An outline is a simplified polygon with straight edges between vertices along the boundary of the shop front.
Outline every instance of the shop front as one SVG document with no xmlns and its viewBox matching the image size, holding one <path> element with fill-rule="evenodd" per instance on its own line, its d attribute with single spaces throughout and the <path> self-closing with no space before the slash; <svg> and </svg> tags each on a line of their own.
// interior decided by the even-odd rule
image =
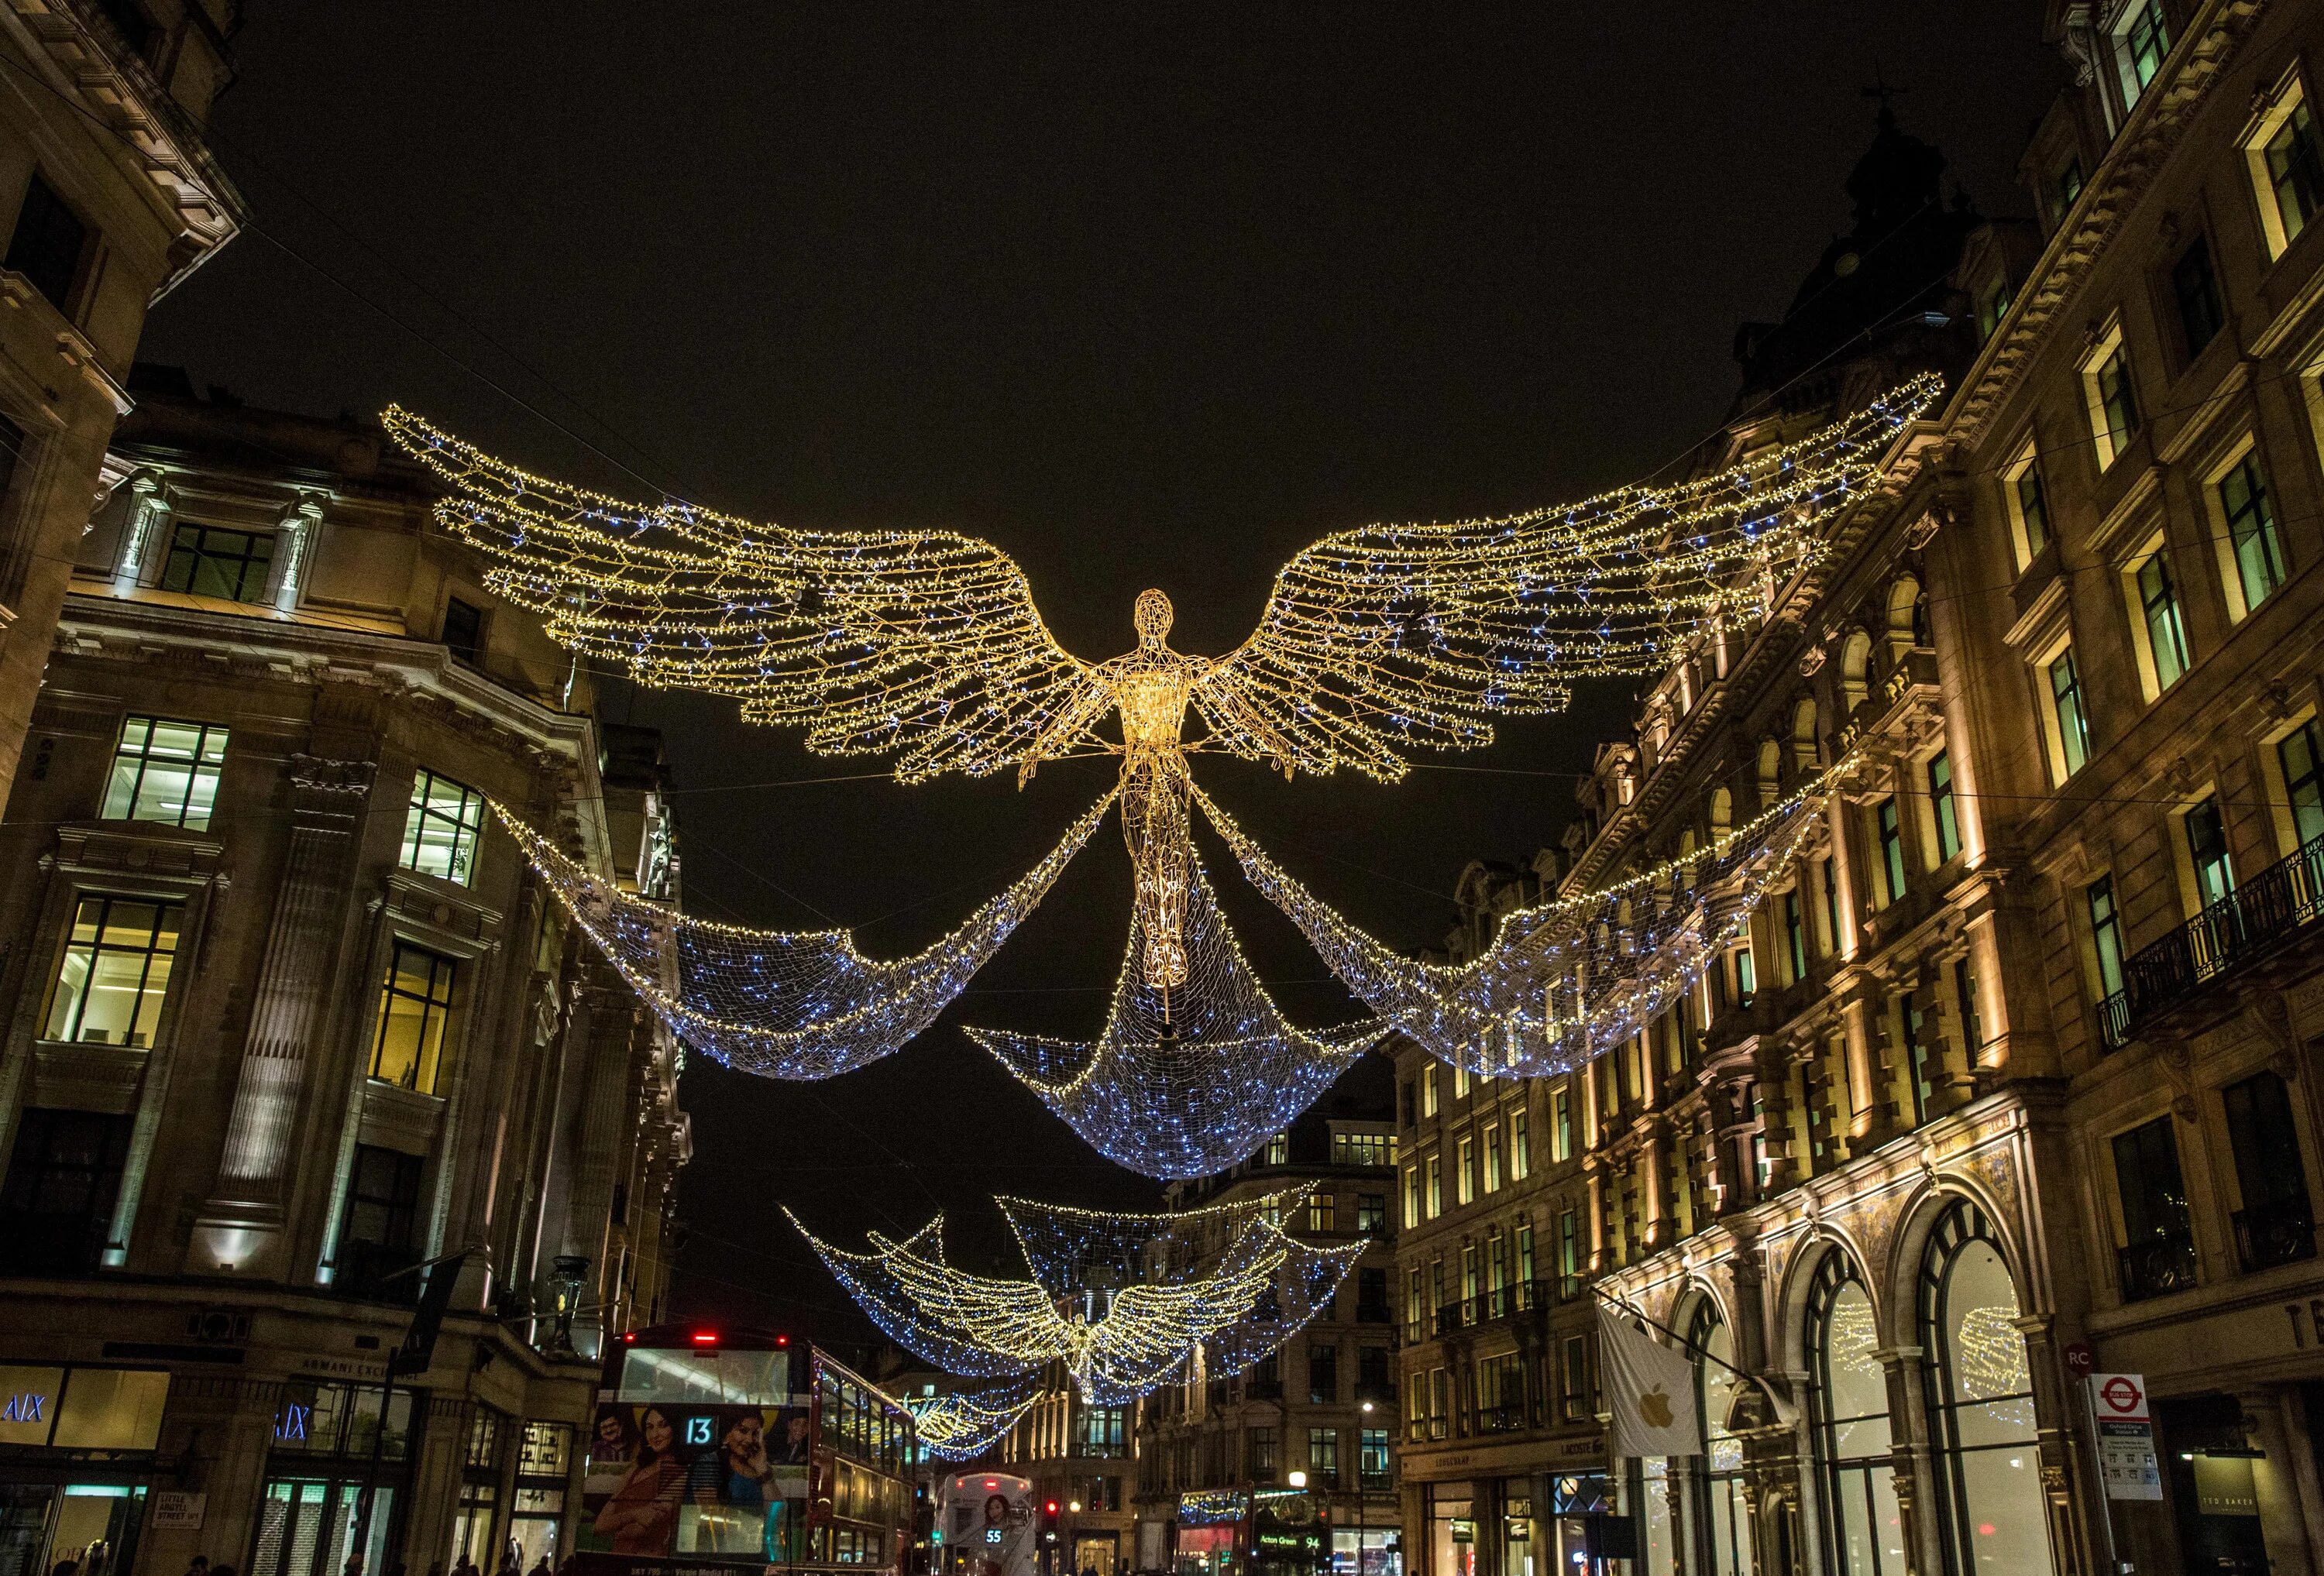
<svg viewBox="0 0 2324 1576">
<path fill-rule="evenodd" d="M 150 1498 L 156 1490 L 153 1454 L 169 1393 L 169 1374 L 161 1370 L 61 1364 L 0 1366 L 0 1576 L 41 1576 L 69 1560 L 83 1576 L 123 1576 L 132 1569 Z"/>
<path fill-rule="evenodd" d="M 402 1518 L 409 1514 L 414 1417 L 425 1415 L 419 1391 L 397 1389 L 382 1415 L 383 1387 L 330 1382 L 293 1382 L 274 1420 L 251 1562 L 252 1576 L 338 1576 L 356 1542 L 366 1485 L 372 1493 L 368 1524 L 362 1539 L 365 1571 L 384 1571 Z"/>
</svg>

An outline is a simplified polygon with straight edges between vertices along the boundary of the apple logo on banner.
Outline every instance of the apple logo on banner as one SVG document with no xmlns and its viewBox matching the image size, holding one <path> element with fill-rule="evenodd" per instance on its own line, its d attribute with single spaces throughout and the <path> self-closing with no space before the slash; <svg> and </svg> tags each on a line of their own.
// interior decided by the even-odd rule
<svg viewBox="0 0 2324 1576">
<path fill-rule="evenodd" d="M 1650 1428 L 1660 1430 L 1671 1427 L 1674 1420 L 1672 1405 L 1663 1388 L 1658 1387 L 1641 1395 L 1638 1404 L 1639 1415 Z"/>
</svg>

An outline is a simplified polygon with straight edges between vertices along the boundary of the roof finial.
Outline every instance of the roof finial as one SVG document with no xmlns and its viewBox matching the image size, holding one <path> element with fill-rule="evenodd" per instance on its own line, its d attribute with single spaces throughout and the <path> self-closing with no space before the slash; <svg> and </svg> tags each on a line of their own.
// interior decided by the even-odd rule
<svg viewBox="0 0 2324 1576">
<path fill-rule="evenodd" d="M 1859 90 L 1863 97 L 1877 100 L 1880 106 L 1877 116 L 1878 124 L 1884 127 L 1894 126 L 1895 121 L 1892 98 L 1908 90 L 1889 86 L 1876 57 L 1875 83 Z"/>
</svg>

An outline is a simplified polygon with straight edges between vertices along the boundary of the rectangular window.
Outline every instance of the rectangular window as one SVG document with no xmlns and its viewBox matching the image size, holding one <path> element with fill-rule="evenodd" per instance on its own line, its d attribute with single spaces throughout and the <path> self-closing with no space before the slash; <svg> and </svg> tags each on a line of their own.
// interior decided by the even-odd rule
<svg viewBox="0 0 2324 1576">
<path fill-rule="evenodd" d="M 78 898 L 74 922 L 55 981 L 42 1037 L 51 1041 L 73 1041 L 139 1047 L 151 1046 L 165 1000 L 183 916 L 181 903 L 94 894 Z"/>
<path fill-rule="evenodd" d="M 2301 235 L 2324 201 L 2324 155 L 2300 84 L 2295 80 L 2261 121 L 2260 130 L 2246 149 L 2272 260 L 2281 255 Z"/>
<path fill-rule="evenodd" d="M 1558 1223 L 1559 1238 L 1559 1271 L 1561 1279 L 1569 1285 L 1578 1279 L 1582 1273 L 1582 1252 L 1580 1245 L 1579 1217 L 1575 1211 L 1570 1209 L 1561 1212 Z"/>
<path fill-rule="evenodd" d="M 1512 1181 L 1525 1180 L 1530 1174 L 1531 1150 L 1529 1132 L 1529 1113 L 1522 1109 L 1512 1113 L 1509 1119 L 1509 1175 Z"/>
<path fill-rule="evenodd" d="M 1278 1132 L 1269 1138 L 1265 1147 L 1264 1163 L 1268 1166 L 1281 1166 L 1288 1163 L 1288 1150 L 1287 1133 Z"/>
<path fill-rule="evenodd" d="M 1249 1432 L 1249 1458 L 1252 1476 L 1261 1481 L 1271 1481 L 1277 1470 L 1276 1429 L 1270 1427 L 1253 1427 Z"/>
<path fill-rule="evenodd" d="M 2223 308 L 2206 239 L 2199 236 L 2181 255 L 2172 268 L 2171 280 L 2186 355 L 2191 360 L 2215 338 L 2224 322 Z"/>
<path fill-rule="evenodd" d="M 1423 1270 L 1416 1266 L 1408 1270 L 1406 1313 L 1406 1345 L 1410 1346 L 1424 1339 L 1427 1309 Z"/>
<path fill-rule="evenodd" d="M 161 589 L 242 604 L 257 604 L 264 600 L 272 570 L 275 537 L 272 532 L 254 533 L 188 522 L 177 524 L 161 579 Z"/>
<path fill-rule="evenodd" d="M 1455 1066 L 1452 1071 L 1452 1097 L 1457 1100 L 1467 1098 L 1471 1092 L 1471 1082 L 1470 1071 L 1464 1066 Z"/>
<path fill-rule="evenodd" d="M 2070 777 L 2087 763 L 2089 753 L 2089 739 L 2086 714 L 2072 650 L 2069 645 L 2046 665 L 2052 714 L 2064 776 Z"/>
<path fill-rule="evenodd" d="M 1310 1195 L 1307 1204 L 1307 1230 L 1312 1233 L 1328 1233 L 1335 1230 L 1335 1197 L 1331 1193 L 1320 1191 Z"/>
<path fill-rule="evenodd" d="M 2110 878 L 2101 877 L 2086 888 L 2086 900 L 2102 997 L 2110 998 L 2121 993 L 2125 987 L 2124 962 L 2126 954 L 2120 924 L 2111 889 Z"/>
<path fill-rule="evenodd" d="M 1391 1457 L 1388 1430 L 1366 1428 L 1360 1431 L 1360 1469 L 1366 1488 L 1386 1488 L 1391 1472 Z"/>
<path fill-rule="evenodd" d="M 2267 1070 L 2221 1090 L 2243 1207 L 2233 1214 L 2239 1258 L 2246 1272 L 2315 1258 L 2314 1221 L 2294 1117 L 2282 1077 Z"/>
<path fill-rule="evenodd" d="M 1338 1349 L 1334 1343 L 1318 1343 L 1311 1345 L 1308 1366 L 1310 1404 L 1324 1405 L 1334 1404 L 1338 1401 L 1337 1366 Z"/>
<path fill-rule="evenodd" d="M 1841 935 L 1840 916 L 1837 892 L 1836 861 L 1827 858 L 1820 863 L 1821 881 L 1827 929 L 1833 950 L 1839 950 Z"/>
<path fill-rule="evenodd" d="M 1948 751 L 1940 751 L 1927 762 L 1926 776 L 1936 838 L 1936 850 L 1940 863 L 1957 855 L 1961 848 L 1958 813 Z"/>
<path fill-rule="evenodd" d="M 2254 452 L 2247 452 L 2217 484 L 2217 495 L 2227 523 L 2229 544 L 2246 612 L 2255 609 L 2282 584 L 2286 575 L 2265 476 Z"/>
<path fill-rule="evenodd" d="M 1533 1226 L 1529 1222 L 1519 1224 L 1516 1231 L 1517 1273 L 1520 1282 L 1530 1284 L 1536 1277 L 1536 1270 Z"/>
<path fill-rule="evenodd" d="M 2319 742 L 2318 722 L 2312 717 L 2300 724 L 2278 742 L 2277 750 L 2296 838 L 2302 846 L 2324 835 L 2324 742 Z"/>
<path fill-rule="evenodd" d="M 1496 1124 L 1484 1129 L 1484 1166 L 1483 1191 L 1489 1194 L 1499 1191 L 1502 1184 L 1503 1135 L 1499 1126 Z"/>
<path fill-rule="evenodd" d="M 2121 327 L 2115 325 L 2082 364 L 2084 392 L 2100 469 L 2109 468 L 2130 444 L 2139 424 L 2137 404 L 2123 345 Z"/>
<path fill-rule="evenodd" d="M 2058 171 L 2049 185 L 2052 225 L 2061 222 L 2079 198 L 2086 183 L 2079 156 L 2069 158 Z"/>
<path fill-rule="evenodd" d="M 1892 796 L 1880 801 L 1875 807 L 1876 826 L 1885 884 L 1884 905 L 1899 901 L 1906 891 L 1905 866 L 1897 800 Z"/>
<path fill-rule="evenodd" d="M 421 1157 L 375 1146 L 357 1144 L 353 1160 L 341 1237 L 335 1261 L 334 1286 L 352 1295 L 394 1302 L 410 1302 L 417 1298 L 420 1276 L 400 1273 L 420 1262 L 420 1198 L 423 1163 Z"/>
<path fill-rule="evenodd" d="M 1750 1007 L 1757 997 L 1757 979 L 1755 955 L 1748 945 L 1733 949 L 1734 970 L 1738 1005 L 1746 1008 Z"/>
<path fill-rule="evenodd" d="M 2236 884 L 2221 814 L 2216 796 L 2209 796 L 2188 810 L 2182 817 L 2188 851 L 2192 868 L 2199 906 L 2206 909 L 2228 899 Z"/>
<path fill-rule="evenodd" d="M 207 828 L 213 809 L 229 730 L 225 726 L 131 715 L 125 718 L 116 747 L 102 812 L 103 819 L 159 822 L 200 831 Z"/>
<path fill-rule="evenodd" d="M 1424 1069 L 1422 1076 L 1422 1114 L 1425 1118 L 1436 1116 L 1439 1110 L 1439 1067 L 1433 1064 Z"/>
<path fill-rule="evenodd" d="M 477 666 L 480 660 L 484 613 L 478 607 L 457 597 L 448 597 L 442 622 L 442 641 L 453 657 L 469 666 Z"/>
<path fill-rule="evenodd" d="M 2142 622 L 2146 631 L 2158 691 L 2169 688 L 2185 674 L 2190 665 L 2181 608 L 2163 552 L 2159 548 L 2139 566 L 2135 577 Z"/>
<path fill-rule="evenodd" d="M 1423 1218 L 1420 1172 L 1416 1166 L 1406 1169 L 1406 1202 L 1404 1225 L 1407 1230 L 1417 1226 Z"/>
<path fill-rule="evenodd" d="M 75 291 L 89 246 L 90 230 L 40 174 L 32 175 L 5 258 L 5 268 L 21 275 L 60 312 L 69 318 L 73 314 Z"/>
<path fill-rule="evenodd" d="M 1387 1195 L 1380 1194 L 1359 1194 L 1357 1197 L 1357 1229 L 1360 1233 L 1370 1235 L 1384 1235 L 1388 1228 Z"/>
<path fill-rule="evenodd" d="M 2117 34 L 2117 48 L 2125 106 L 2135 104 L 2153 78 L 2170 51 L 2170 36 L 2160 0 L 2142 0 L 2131 11 Z"/>
<path fill-rule="evenodd" d="M 1395 1165 L 1395 1138 L 1389 1134 L 1335 1132 L 1331 1138 L 1333 1165 L 1362 1167 L 1386 1167 Z"/>
<path fill-rule="evenodd" d="M 1362 1267 L 1357 1271 L 1357 1323 L 1385 1323 L 1391 1321 L 1388 1271 L 1384 1268 Z"/>
<path fill-rule="evenodd" d="M 1784 893 L 1783 899 L 1783 924 L 1792 982 L 1806 979 L 1809 970 L 1809 959 L 1799 890 L 1795 886 Z"/>
<path fill-rule="evenodd" d="M 1972 1061 L 1985 1042 L 1973 971 L 1968 957 L 1955 959 L 1953 969 L 1955 992 L 1962 1026 L 1964 1045 Z"/>
<path fill-rule="evenodd" d="M 1907 1079 L 1910 1084 L 1914 1125 L 1918 1126 L 1927 1120 L 1929 1100 L 1932 1091 L 1929 1076 L 1930 1049 L 1924 1031 L 1924 1012 L 1909 994 L 1899 1000 L 1897 1018 Z"/>
<path fill-rule="evenodd" d="M 1473 1137 L 1464 1135 L 1459 1139 L 1457 1151 L 1458 1167 L 1456 1181 L 1456 1198 L 1458 1203 L 1464 1205 L 1473 1202 L 1475 1194 L 1475 1144 Z"/>
<path fill-rule="evenodd" d="M 369 1076 L 426 1094 L 434 1092 L 456 1000 L 458 964 L 453 960 L 398 939 L 384 984 Z"/>
<path fill-rule="evenodd" d="M 416 772 L 400 861 L 402 868 L 466 885 L 470 882 L 485 807 L 484 797 L 475 790 L 424 769 Z"/>
<path fill-rule="evenodd" d="M 1594 1376 L 1591 1371 L 1591 1344 L 1587 1335 L 1568 1336 L 1563 1342 L 1562 1368 L 1563 1378 L 1561 1402 L 1563 1419 L 1571 1424 L 1587 1421 L 1595 1413 Z"/>
<path fill-rule="evenodd" d="M 2126 1243 L 2118 1253 L 2122 1294 L 2126 1303 L 2177 1291 L 2194 1283 L 2195 1263 L 2189 1204 L 2170 1116 L 2166 1115 L 2115 1137 L 2111 1142 Z"/>
<path fill-rule="evenodd" d="M 1441 1157 L 1432 1155 L 1425 1161 L 1427 1203 L 1427 1218 L 1434 1220 L 1442 1214 L 1443 1206 L 1443 1197 Z"/>
<path fill-rule="evenodd" d="M 5 1238 L 13 1274 L 79 1275 L 97 1269 L 106 1244 L 130 1140 L 132 1117 L 33 1106 L 21 1111 L 4 1181 L 0 1181 L 0 1238 Z"/>
<path fill-rule="evenodd" d="M 1552 1092 L 1553 1121 L 1553 1161 L 1565 1162 L 1572 1159 L 1574 1149 L 1574 1137 L 1572 1099 L 1569 1085 L 1561 1083 Z"/>
</svg>

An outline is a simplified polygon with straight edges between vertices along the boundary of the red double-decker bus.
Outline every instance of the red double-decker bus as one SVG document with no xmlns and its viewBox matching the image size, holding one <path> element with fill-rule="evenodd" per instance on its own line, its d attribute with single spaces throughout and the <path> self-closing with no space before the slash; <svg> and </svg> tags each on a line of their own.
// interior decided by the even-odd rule
<svg viewBox="0 0 2324 1576">
<path fill-rule="evenodd" d="M 671 1324 L 630 1332 L 609 1352 L 591 1434 L 576 1546 L 580 1576 L 731 1576 L 737 1568 L 905 1575 L 909 1552 L 916 1435 L 908 1409 L 814 1344 L 773 1332 Z"/>
</svg>

